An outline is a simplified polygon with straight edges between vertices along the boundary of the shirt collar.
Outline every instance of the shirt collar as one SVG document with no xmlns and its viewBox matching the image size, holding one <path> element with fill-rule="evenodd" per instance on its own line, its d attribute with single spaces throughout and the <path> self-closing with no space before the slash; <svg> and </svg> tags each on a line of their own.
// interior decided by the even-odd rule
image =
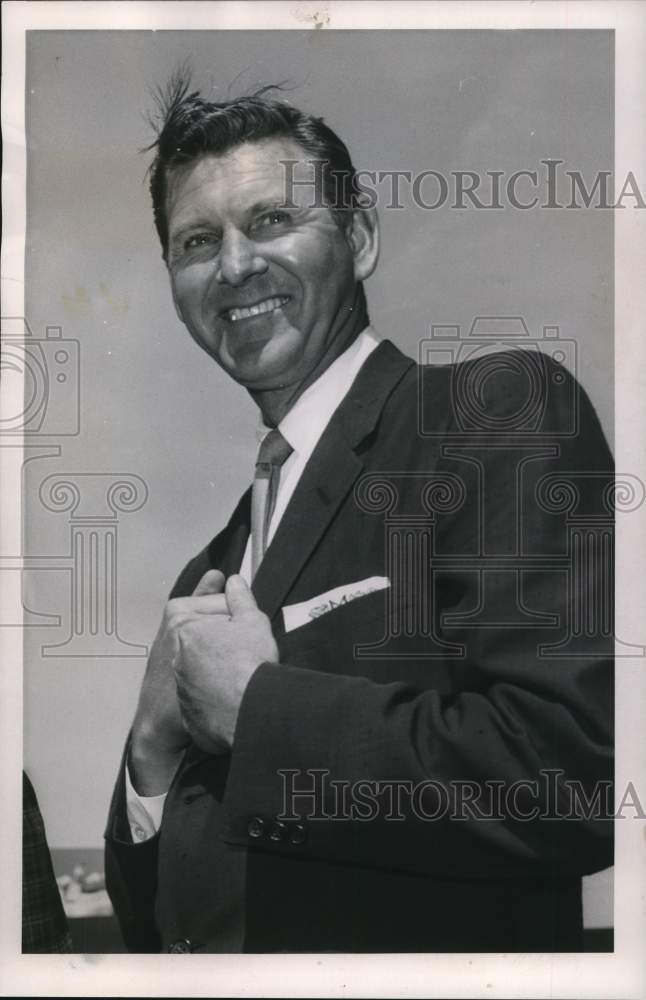
<svg viewBox="0 0 646 1000">
<path fill-rule="evenodd" d="M 297 400 L 277 427 L 297 454 L 310 454 L 333 414 L 345 396 L 364 362 L 379 343 L 379 338 L 372 327 L 367 326 L 352 343 Z M 261 423 L 258 430 L 258 440 L 261 442 L 270 429 Z"/>
</svg>

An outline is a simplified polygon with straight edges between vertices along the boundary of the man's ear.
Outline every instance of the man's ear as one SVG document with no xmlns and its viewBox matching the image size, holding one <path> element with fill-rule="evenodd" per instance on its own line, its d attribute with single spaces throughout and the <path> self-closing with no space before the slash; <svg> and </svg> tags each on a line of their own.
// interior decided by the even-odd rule
<svg viewBox="0 0 646 1000">
<path fill-rule="evenodd" d="M 355 208 L 352 215 L 352 220 L 347 233 L 347 238 L 354 257 L 354 276 L 357 281 L 362 281 L 370 277 L 376 266 L 379 253 L 379 224 L 376 208 Z"/>
</svg>

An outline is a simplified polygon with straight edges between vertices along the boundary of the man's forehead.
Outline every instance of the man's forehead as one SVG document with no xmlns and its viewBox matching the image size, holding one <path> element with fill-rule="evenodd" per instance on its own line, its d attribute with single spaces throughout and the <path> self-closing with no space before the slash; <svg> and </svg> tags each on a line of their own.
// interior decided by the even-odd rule
<svg viewBox="0 0 646 1000">
<path fill-rule="evenodd" d="M 281 202 L 294 195 L 305 187 L 290 184 L 295 179 L 306 181 L 313 178 L 312 156 L 291 138 L 277 138 L 244 143 L 222 154 L 207 153 L 173 170 L 169 178 L 167 197 L 168 214 L 185 214 L 194 209 L 200 211 L 208 201 L 210 207 L 222 210 L 231 207 L 244 208 L 264 199 Z"/>
</svg>

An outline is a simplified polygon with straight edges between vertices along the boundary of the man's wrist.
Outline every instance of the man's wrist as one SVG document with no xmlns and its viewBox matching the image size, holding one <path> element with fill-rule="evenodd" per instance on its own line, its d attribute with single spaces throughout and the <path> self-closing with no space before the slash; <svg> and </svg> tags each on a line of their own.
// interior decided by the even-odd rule
<svg viewBox="0 0 646 1000">
<path fill-rule="evenodd" d="M 137 794 L 144 796 L 156 796 L 167 792 L 186 750 L 186 745 L 177 745 L 167 744 L 155 737 L 153 733 L 133 727 L 128 754 L 128 766 L 133 786 Z"/>
</svg>

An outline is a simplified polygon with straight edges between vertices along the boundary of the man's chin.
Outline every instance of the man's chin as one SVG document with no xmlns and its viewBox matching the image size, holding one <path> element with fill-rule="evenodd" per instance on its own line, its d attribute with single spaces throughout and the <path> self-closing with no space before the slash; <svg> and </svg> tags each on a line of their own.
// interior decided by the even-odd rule
<svg viewBox="0 0 646 1000">
<path fill-rule="evenodd" d="M 292 385 L 296 386 L 304 380 L 293 373 L 292 369 L 285 370 L 282 367 L 275 371 L 264 366 L 258 366 L 253 369 L 249 366 L 243 370 L 241 366 L 236 371 L 229 371 L 230 376 L 242 387 L 248 390 L 253 395 L 289 389 Z"/>
<path fill-rule="evenodd" d="M 299 361 L 298 353 L 293 350 L 286 350 L 286 345 L 277 342 L 278 338 L 272 337 L 263 339 L 256 337 L 245 340 L 245 344 L 237 345 L 235 351 L 229 350 L 229 357 L 224 367 L 232 378 L 247 389 L 260 392 L 284 388 L 295 380 L 295 369 Z"/>
</svg>

